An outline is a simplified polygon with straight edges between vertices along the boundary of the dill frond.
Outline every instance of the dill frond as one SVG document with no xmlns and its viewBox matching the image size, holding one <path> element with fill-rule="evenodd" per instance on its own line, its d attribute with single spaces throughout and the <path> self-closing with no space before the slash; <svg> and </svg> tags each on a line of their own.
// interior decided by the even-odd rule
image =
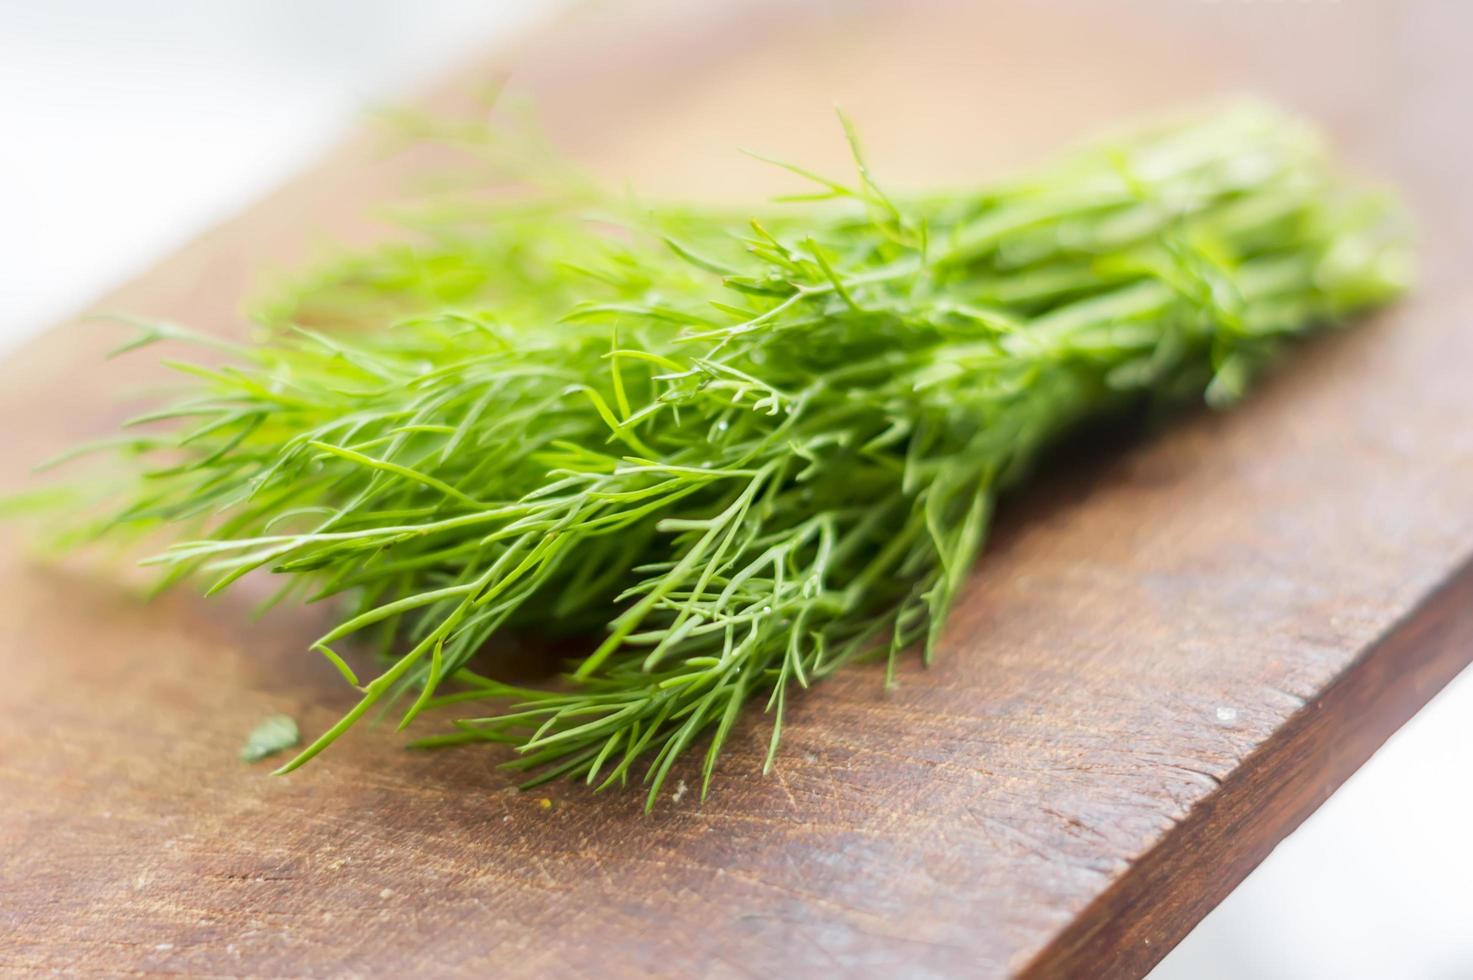
<svg viewBox="0 0 1473 980">
<path fill-rule="evenodd" d="M 205 575 L 212 593 L 261 568 L 287 578 L 286 596 L 340 602 L 342 621 L 312 645 L 358 685 L 336 645 L 373 636 L 389 666 L 362 686 L 360 703 L 281 770 L 309 761 L 376 705 L 398 703 L 404 726 L 425 710 L 455 707 L 468 716 L 414 744 L 507 743 L 532 783 L 567 775 L 601 787 L 643 779 L 652 805 L 677 759 L 702 746 L 704 796 L 727 738 L 749 704 L 771 717 L 769 767 L 779 745 L 786 702 L 797 691 L 862 658 L 896 659 L 916 645 L 928 661 L 985 536 L 999 494 L 1019 479 L 1045 446 L 1081 421 L 1150 399 L 1231 403 L 1287 340 L 1401 292 L 1410 250 L 1395 203 L 1344 180 L 1306 127 L 1262 106 L 1239 106 L 1199 120 L 1127 134 L 995 187 L 915 199 L 888 195 L 875 182 L 846 120 L 858 176 L 848 184 L 792 168 L 816 187 L 807 201 L 746 221 L 723 211 L 638 204 L 562 173 L 513 198 L 444 200 L 408 219 L 420 238 L 354 255 L 315 273 L 262 311 L 274 330 L 261 343 L 230 349 L 225 367 L 177 363 L 189 386 L 121 444 L 131 482 L 95 532 L 171 525 L 182 540 L 154 558 L 170 582 Z M 562 683 L 544 691 L 502 683 L 471 669 L 472 658 L 504 631 L 603 631 Z M 180 328 L 148 327 L 139 341 L 189 338 Z"/>
</svg>

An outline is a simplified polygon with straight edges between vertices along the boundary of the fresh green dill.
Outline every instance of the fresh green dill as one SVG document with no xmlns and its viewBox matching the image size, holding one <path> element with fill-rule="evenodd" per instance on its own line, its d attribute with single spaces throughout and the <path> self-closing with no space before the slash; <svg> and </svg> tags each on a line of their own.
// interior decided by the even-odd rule
<svg viewBox="0 0 1473 980">
<path fill-rule="evenodd" d="M 1131 133 L 1015 179 L 963 193 L 903 198 L 880 190 L 846 122 L 859 172 L 849 183 L 795 169 L 816 191 L 749 222 L 722 210 L 635 203 L 556 170 L 515 196 L 444 199 L 406 219 L 418 237 L 339 260 L 261 311 L 269 333 L 207 365 L 178 362 L 189 390 L 140 419 L 118 448 L 132 462 L 122 500 L 91 529 L 99 534 L 169 525 L 181 541 L 154 558 L 172 580 L 204 574 L 213 593 L 260 568 L 284 577 L 282 597 L 339 602 L 342 620 L 313 644 L 363 695 L 355 707 L 282 769 L 302 766 L 376 706 L 400 705 L 401 728 L 425 710 L 455 706 L 465 717 L 414 744 L 507 743 L 532 783 L 567 775 L 600 787 L 642 778 L 652 805 L 677 759 L 701 747 L 704 795 L 723 747 L 749 704 L 770 718 L 770 768 L 793 694 L 862 657 L 895 661 L 913 646 L 929 661 L 986 534 L 998 494 L 1019 480 L 1044 446 L 1079 422 L 1149 399 L 1231 403 L 1286 340 L 1401 292 L 1411 259 L 1395 203 L 1342 178 L 1308 128 L 1263 106 L 1236 106 L 1203 118 Z M 496 681 L 472 661 L 506 631 L 596 635 L 563 680 L 544 689 Z M 388 667 L 362 683 L 337 648 L 364 636 L 378 645 Z M 139 342 L 191 336 L 179 328 L 150 325 Z"/>
</svg>

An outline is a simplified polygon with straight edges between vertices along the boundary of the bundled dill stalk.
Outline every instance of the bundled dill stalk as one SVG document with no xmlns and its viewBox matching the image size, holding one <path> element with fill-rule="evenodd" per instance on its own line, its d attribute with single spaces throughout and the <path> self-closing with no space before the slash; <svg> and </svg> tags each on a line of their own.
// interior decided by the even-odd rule
<svg viewBox="0 0 1473 980">
<path fill-rule="evenodd" d="M 703 747 L 705 780 L 746 705 L 766 706 L 775 753 L 788 697 L 850 662 L 920 646 L 928 660 L 984 539 L 998 494 L 1019 478 L 1045 445 L 1081 420 L 1149 399 L 1231 401 L 1286 340 L 1402 290 L 1409 258 L 1393 206 L 1339 178 L 1312 132 L 1270 110 L 1252 105 L 1096 145 L 1023 178 L 965 193 L 900 201 L 881 192 L 860 160 L 854 186 L 819 178 L 810 200 L 748 224 L 713 210 L 636 207 L 571 179 L 503 205 L 461 203 L 420 217 L 420 240 L 343 260 L 269 311 L 277 329 L 222 368 L 187 367 L 193 390 L 139 421 L 157 423 L 127 445 L 146 460 L 104 529 L 177 524 L 186 539 L 156 558 L 174 578 L 208 572 L 216 590 L 261 567 L 287 577 L 286 595 L 343 599 L 343 621 L 314 645 L 359 684 L 334 647 L 365 634 L 381 645 L 388 667 L 363 686 L 361 703 L 284 768 L 308 761 L 376 705 L 399 701 L 404 725 L 425 709 L 455 703 L 465 717 L 419 745 L 485 741 L 515 745 L 512 764 L 540 779 L 569 775 L 603 786 L 642 776 L 652 800 L 685 750 Z M 565 680 L 542 691 L 499 683 L 470 661 L 509 630 L 594 635 Z M 155 326 L 143 341 L 182 333 Z"/>
</svg>

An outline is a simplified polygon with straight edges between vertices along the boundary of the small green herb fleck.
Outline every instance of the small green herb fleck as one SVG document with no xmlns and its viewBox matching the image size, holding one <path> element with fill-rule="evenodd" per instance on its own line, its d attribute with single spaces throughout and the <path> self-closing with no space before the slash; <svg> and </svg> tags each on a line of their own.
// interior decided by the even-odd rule
<svg viewBox="0 0 1473 980">
<path fill-rule="evenodd" d="M 279 713 L 267 717 L 252 730 L 240 752 L 240 756 L 244 761 L 254 763 L 299 745 L 300 735 L 297 723 L 290 717 Z"/>
</svg>

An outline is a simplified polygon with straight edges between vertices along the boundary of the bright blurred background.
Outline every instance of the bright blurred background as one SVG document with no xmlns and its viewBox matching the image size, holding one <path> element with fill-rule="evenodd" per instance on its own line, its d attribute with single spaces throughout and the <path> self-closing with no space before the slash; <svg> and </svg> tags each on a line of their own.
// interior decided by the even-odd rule
<svg viewBox="0 0 1473 980">
<path fill-rule="evenodd" d="M 362 110 L 395 99 L 559 5 L 549 0 L 432 0 L 410 3 L 381 0 L 212 0 L 203 3 L 186 0 L 0 0 L 0 213 L 5 231 L 0 237 L 0 351 L 73 312 L 257 198 L 320 155 L 356 123 Z"/>
<path fill-rule="evenodd" d="M 129 0 L 0 0 L 0 216 L 0 354 L 73 312 L 250 202 L 320 154 L 354 124 L 361 110 L 421 85 L 465 57 L 566 4 L 558 0 L 313 0 Z M 1153 973 L 1158 980 L 1217 980 L 1221 978 L 1473 978 L 1473 846 L 1467 834 L 1473 794 L 1473 676 L 1464 676 L 1427 707 L 1187 938 Z"/>
</svg>

